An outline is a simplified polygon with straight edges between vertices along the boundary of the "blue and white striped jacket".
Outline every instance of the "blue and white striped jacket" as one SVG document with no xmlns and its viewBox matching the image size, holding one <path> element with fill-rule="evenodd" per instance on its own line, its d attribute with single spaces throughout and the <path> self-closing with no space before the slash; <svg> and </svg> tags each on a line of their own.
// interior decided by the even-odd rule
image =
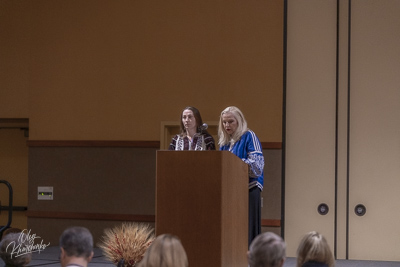
<svg viewBox="0 0 400 267">
<path fill-rule="evenodd" d="M 264 174 L 264 159 L 261 144 L 258 138 L 253 131 L 249 130 L 244 133 L 238 141 L 237 140 L 231 148 L 229 144 L 221 147 L 220 146 L 220 150 L 226 150 L 230 151 L 237 156 L 242 159 L 245 163 L 249 165 L 249 189 L 250 189 L 256 186 L 263 190 Z"/>
</svg>

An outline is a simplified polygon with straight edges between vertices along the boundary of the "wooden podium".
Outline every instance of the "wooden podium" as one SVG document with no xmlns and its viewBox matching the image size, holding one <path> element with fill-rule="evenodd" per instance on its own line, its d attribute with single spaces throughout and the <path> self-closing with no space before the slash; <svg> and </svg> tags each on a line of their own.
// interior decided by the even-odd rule
<svg viewBox="0 0 400 267">
<path fill-rule="evenodd" d="M 157 151 L 156 190 L 156 235 L 167 233 L 175 235 L 179 237 L 186 251 L 190 267 L 248 267 L 247 261 L 248 239 L 248 167 L 243 161 L 228 151 Z"/>
</svg>

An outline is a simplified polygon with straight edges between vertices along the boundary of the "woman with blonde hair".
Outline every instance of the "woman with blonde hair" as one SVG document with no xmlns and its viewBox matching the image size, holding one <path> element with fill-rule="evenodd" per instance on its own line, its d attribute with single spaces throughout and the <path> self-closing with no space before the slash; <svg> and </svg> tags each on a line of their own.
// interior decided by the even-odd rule
<svg viewBox="0 0 400 267">
<path fill-rule="evenodd" d="M 283 267 L 286 257 L 286 243 L 281 237 L 274 233 L 270 232 L 264 232 L 256 237 L 251 244 L 248 253 L 248 259 L 249 267 Z"/>
<path fill-rule="evenodd" d="M 297 267 L 333 267 L 335 262 L 332 253 L 326 240 L 324 236 L 315 231 L 313 231 L 306 234 L 301 241 L 298 248 L 297 253 Z"/>
<path fill-rule="evenodd" d="M 159 236 L 158 236 L 147 250 L 143 258 L 137 267 L 188 267 L 188 261 L 186 253 L 178 237 L 168 234 L 164 234 Z"/>
<path fill-rule="evenodd" d="M 253 239 L 261 233 L 261 192 L 263 188 L 263 181 L 264 160 L 261 143 L 253 131 L 247 128 L 247 122 L 243 114 L 240 109 L 234 106 L 229 106 L 221 112 L 218 131 L 220 150 L 227 150 L 234 154 L 249 166 L 249 195 L 248 208 L 249 212 L 248 217 L 249 223 L 248 236 L 249 238 L 248 243 L 249 247 Z"/>
</svg>

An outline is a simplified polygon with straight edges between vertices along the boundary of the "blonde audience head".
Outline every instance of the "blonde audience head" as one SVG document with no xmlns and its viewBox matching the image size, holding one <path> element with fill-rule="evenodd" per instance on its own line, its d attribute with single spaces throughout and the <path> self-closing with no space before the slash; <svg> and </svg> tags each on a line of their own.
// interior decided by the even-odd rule
<svg viewBox="0 0 400 267">
<path fill-rule="evenodd" d="M 286 257 L 286 245 L 281 237 L 271 232 L 266 232 L 258 235 L 252 242 L 248 252 L 248 259 L 249 267 L 282 267 Z"/>
<path fill-rule="evenodd" d="M 299 245 L 297 252 L 297 267 L 322 266 L 333 267 L 335 262 L 332 253 L 326 240 L 324 236 L 315 231 L 313 231 L 306 234 L 302 239 Z"/>
<path fill-rule="evenodd" d="M 168 234 L 164 234 L 159 236 L 158 236 L 147 250 L 143 258 L 139 264 L 139 267 L 188 267 L 188 261 L 186 253 L 178 237 Z"/>
</svg>

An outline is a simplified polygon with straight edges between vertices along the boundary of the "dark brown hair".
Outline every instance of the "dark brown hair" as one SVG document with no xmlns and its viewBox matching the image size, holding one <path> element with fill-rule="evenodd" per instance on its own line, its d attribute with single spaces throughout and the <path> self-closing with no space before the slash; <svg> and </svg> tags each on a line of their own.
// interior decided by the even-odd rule
<svg viewBox="0 0 400 267">
<path fill-rule="evenodd" d="M 183 109 L 181 113 L 180 120 L 181 134 L 182 136 L 186 135 L 186 131 L 182 121 L 183 117 L 183 112 L 186 110 L 191 110 L 193 113 L 194 117 L 196 121 L 196 128 L 197 128 L 196 132 L 200 132 L 200 126 L 204 125 L 199 111 L 197 108 L 190 106 L 188 106 Z"/>
</svg>

